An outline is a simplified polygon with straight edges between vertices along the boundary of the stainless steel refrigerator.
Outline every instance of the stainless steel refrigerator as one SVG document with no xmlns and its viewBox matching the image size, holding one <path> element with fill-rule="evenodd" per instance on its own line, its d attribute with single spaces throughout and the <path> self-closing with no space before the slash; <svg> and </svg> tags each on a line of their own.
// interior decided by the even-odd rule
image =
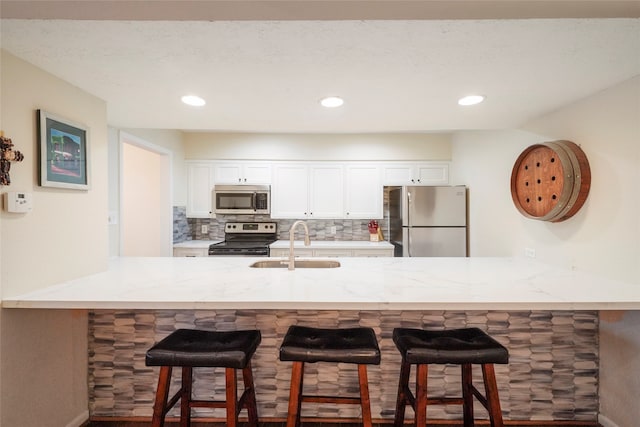
<svg viewBox="0 0 640 427">
<path fill-rule="evenodd" d="M 389 198 L 389 240 L 395 247 L 395 256 L 412 257 L 467 257 L 467 207 L 466 186 L 405 186 L 403 187 L 387 187 Z"/>
</svg>

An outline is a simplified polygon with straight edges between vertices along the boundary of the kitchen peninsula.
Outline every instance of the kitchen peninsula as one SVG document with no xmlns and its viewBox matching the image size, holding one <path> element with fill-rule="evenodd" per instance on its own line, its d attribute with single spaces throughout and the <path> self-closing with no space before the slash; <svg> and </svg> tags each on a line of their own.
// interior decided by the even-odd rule
<svg viewBox="0 0 640 427">
<path fill-rule="evenodd" d="M 238 257 L 168 258 L 125 258 L 111 258 L 107 271 L 45 288 L 37 291 L 3 299 L 3 308 L 87 309 L 285 309 L 414 310 L 445 309 L 468 310 L 575 310 L 640 309 L 640 288 L 636 285 L 552 266 L 525 258 L 337 258 L 342 266 L 332 269 L 298 269 L 292 272 L 285 269 L 269 269 L 251 268 L 250 264 L 263 258 Z"/>
<path fill-rule="evenodd" d="M 255 357 L 255 378 L 260 417 L 280 419 L 286 415 L 290 367 L 277 361 L 277 349 L 289 325 L 296 323 L 327 327 L 372 326 L 377 333 L 383 355 L 381 365 L 370 369 L 372 408 L 374 419 L 392 419 L 400 360 L 391 338 L 391 331 L 396 326 L 434 328 L 477 326 L 485 330 L 510 349 L 510 364 L 496 367 L 505 420 L 564 420 L 597 421 L 598 408 L 598 310 L 617 309 L 640 310 L 640 290 L 635 284 L 618 282 L 521 258 L 337 258 L 341 267 L 323 269 L 249 268 L 249 264 L 265 258 L 225 257 L 197 258 L 112 258 L 108 271 L 3 300 L 3 307 L 23 309 L 89 309 L 89 403 L 92 418 L 149 417 L 158 373 L 144 365 L 144 352 L 155 342 L 177 328 L 190 327 L 221 330 L 258 328 L 264 337 Z M 308 385 L 330 395 L 356 379 L 347 366 L 328 369 L 320 364 L 310 367 Z M 457 393 L 457 370 L 444 367 L 433 369 L 429 387 Z M 201 379 L 200 393 L 223 393 L 224 383 L 209 372 L 197 372 Z M 459 417 L 454 408 L 433 407 L 430 416 L 443 419 Z M 337 416 L 327 407 L 310 405 L 302 416 Z M 357 407 L 340 411 L 340 416 L 357 416 Z M 198 416 L 220 418 L 220 413 L 202 412 Z"/>
</svg>

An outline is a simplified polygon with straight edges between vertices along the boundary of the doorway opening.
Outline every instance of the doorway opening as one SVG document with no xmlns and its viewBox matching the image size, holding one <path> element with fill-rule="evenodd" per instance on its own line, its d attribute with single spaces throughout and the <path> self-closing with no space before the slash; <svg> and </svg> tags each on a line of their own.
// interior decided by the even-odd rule
<svg viewBox="0 0 640 427">
<path fill-rule="evenodd" d="M 171 168 L 172 162 L 170 151 L 128 134 L 120 132 L 120 168 L 121 174 L 120 183 L 120 256 L 143 256 L 156 257 L 172 255 L 173 224 L 172 215 Z"/>
</svg>

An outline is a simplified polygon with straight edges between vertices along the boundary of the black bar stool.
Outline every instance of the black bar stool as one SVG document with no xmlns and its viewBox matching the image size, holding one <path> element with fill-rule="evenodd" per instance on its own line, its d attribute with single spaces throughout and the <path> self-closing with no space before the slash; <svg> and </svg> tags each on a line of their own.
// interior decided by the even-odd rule
<svg viewBox="0 0 640 427">
<path fill-rule="evenodd" d="M 181 406 L 180 427 L 189 427 L 192 407 L 226 408 L 227 427 L 238 427 L 238 415 L 242 408 L 247 408 L 249 426 L 258 427 L 258 417 L 251 365 L 251 359 L 261 341 L 261 334 L 259 330 L 231 331 L 222 332 L 186 329 L 179 329 L 169 335 L 146 352 L 146 366 L 161 366 L 152 420 L 152 427 L 163 427 L 167 412 L 180 400 Z M 193 400 L 191 392 L 192 388 L 192 371 L 193 367 L 224 367 L 226 382 L 226 400 Z M 182 380 L 180 390 L 168 401 L 172 369 L 174 367 L 182 367 Z M 237 369 L 242 369 L 244 391 L 239 400 L 237 397 Z"/>
<path fill-rule="evenodd" d="M 320 329 L 293 325 L 289 328 L 283 340 L 280 350 L 280 361 L 293 361 L 289 403 L 288 408 L 287 427 L 300 427 L 301 402 L 352 404 L 360 404 L 362 409 L 362 419 L 365 427 L 372 427 L 372 423 L 367 373 L 367 365 L 371 364 L 378 365 L 380 361 L 380 352 L 374 331 L 370 328 Z M 360 396 L 356 397 L 338 396 L 319 396 L 303 395 L 303 388 L 304 364 L 316 362 L 345 363 L 357 364 Z"/>
<path fill-rule="evenodd" d="M 507 364 L 509 357 L 508 350 L 484 332 L 477 328 L 468 328 L 439 331 L 404 328 L 395 328 L 393 332 L 393 340 L 402 356 L 402 360 L 398 390 L 394 427 L 402 427 L 407 403 L 411 405 L 415 413 L 415 427 L 425 427 L 427 419 L 427 405 L 436 405 L 459 404 L 463 405 L 464 427 L 474 427 L 473 400 L 474 395 L 488 411 L 492 427 L 503 427 L 503 422 L 494 369 L 494 364 Z M 462 398 L 447 397 L 427 398 L 428 364 L 452 364 L 461 365 L 462 383 Z M 480 364 L 482 368 L 485 393 L 483 396 L 474 386 L 472 380 L 472 364 Z M 416 396 L 413 395 L 408 385 L 411 365 L 417 365 Z"/>
</svg>

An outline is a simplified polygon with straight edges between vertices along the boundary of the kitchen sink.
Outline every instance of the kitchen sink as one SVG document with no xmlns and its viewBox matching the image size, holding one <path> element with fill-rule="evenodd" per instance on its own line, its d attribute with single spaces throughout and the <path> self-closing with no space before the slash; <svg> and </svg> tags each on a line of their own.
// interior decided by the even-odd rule
<svg viewBox="0 0 640 427">
<path fill-rule="evenodd" d="M 340 267 L 340 262 L 332 260 L 308 260 L 295 260 L 294 263 L 295 268 L 335 268 Z M 253 263 L 249 267 L 256 268 L 288 268 L 287 262 L 279 259 L 270 259 L 272 260 L 258 261 Z"/>
</svg>

